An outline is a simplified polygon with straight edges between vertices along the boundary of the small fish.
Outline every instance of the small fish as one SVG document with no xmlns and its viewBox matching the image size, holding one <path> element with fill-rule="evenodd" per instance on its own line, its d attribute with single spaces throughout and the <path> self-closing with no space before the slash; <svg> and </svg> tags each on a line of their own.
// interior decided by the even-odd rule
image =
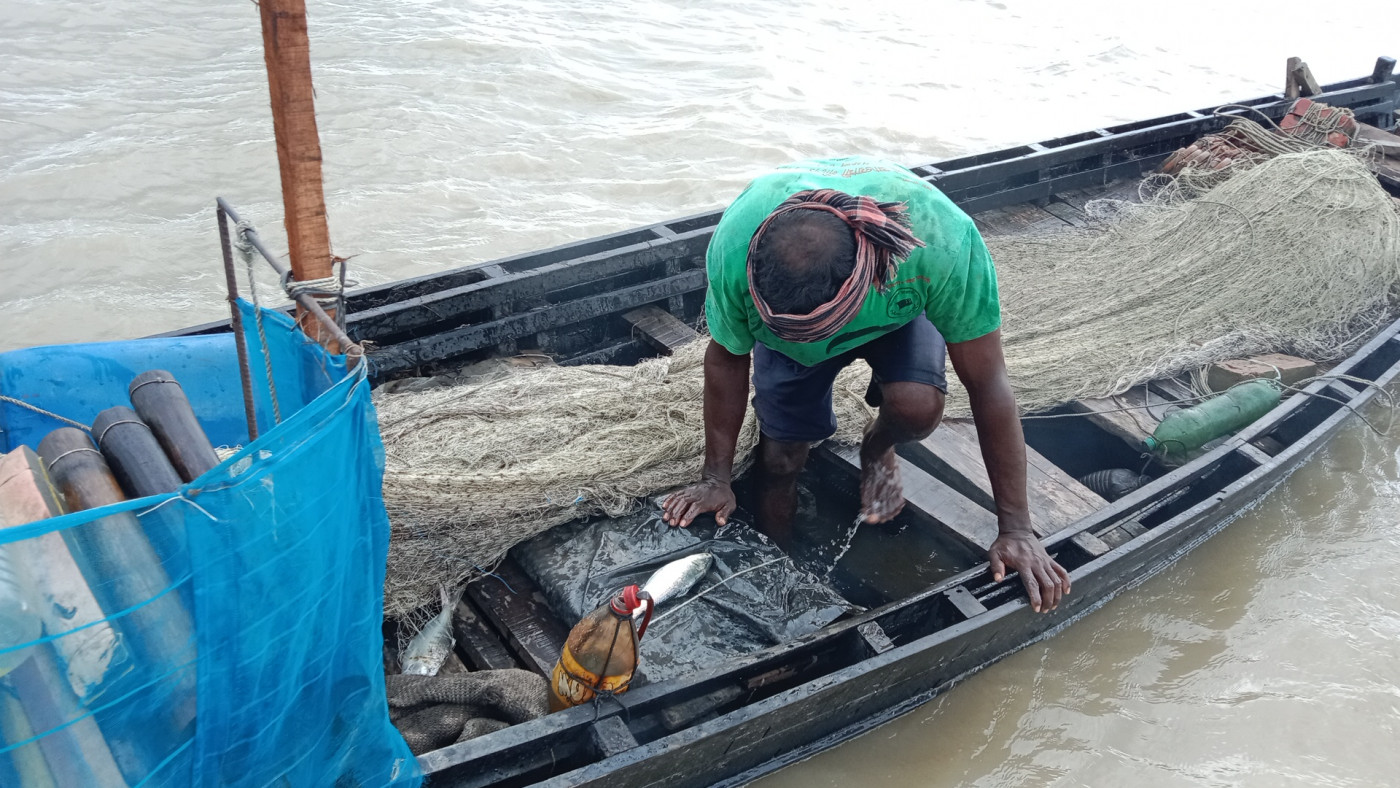
<svg viewBox="0 0 1400 788">
<path fill-rule="evenodd" d="M 666 564 L 656 571 L 643 585 L 642 590 L 650 594 L 655 605 L 659 605 L 667 601 L 686 594 L 708 571 L 713 561 L 713 555 L 709 553 L 698 553 Z M 639 617 L 644 607 L 634 612 L 634 618 Z"/>
<path fill-rule="evenodd" d="M 463 589 L 459 588 L 454 595 L 450 595 L 446 586 L 439 586 L 443 605 L 441 612 L 425 625 L 409 642 L 402 657 L 402 674 L 435 676 L 446 660 L 454 644 L 452 629 L 452 616 Z"/>
</svg>

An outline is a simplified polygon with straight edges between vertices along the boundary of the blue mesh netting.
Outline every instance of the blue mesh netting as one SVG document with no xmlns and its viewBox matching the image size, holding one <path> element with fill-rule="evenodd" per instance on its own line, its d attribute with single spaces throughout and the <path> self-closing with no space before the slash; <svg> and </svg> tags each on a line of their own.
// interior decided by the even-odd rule
<svg viewBox="0 0 1400 788">
<path fill-rule="evenodd" d="M 389 529 L 380 494 L 382 449 L 363 365 L 353 370 L 309 341 L 281 314 L 262 311 L 282 422 L 275 424 L 251 305 L 241 304 L 248 330 L 261 437 L 174 495 L 152 497 L 0 529 L 0 595 L 6 593 L 6 567 L 43 627 L 24 636 L 0 631 L 0 677 L 0 785 L 163 786 L 351 786 L 416 785 L 422 780 L 409 750 L 388 720 L 382 658 L 382 589 Z M 0 354 L 0 392 L 86 424 L 111 405 L 127 404 L 127 385 L 138 373 L 166 369 L 179 380 L 214 445 L 244 445 L 247 433 L 232 334 L 34 348 Z M 49 418 L 0 401 L 0 450 L 34 446 L 58 424 Z"/>
</svg>

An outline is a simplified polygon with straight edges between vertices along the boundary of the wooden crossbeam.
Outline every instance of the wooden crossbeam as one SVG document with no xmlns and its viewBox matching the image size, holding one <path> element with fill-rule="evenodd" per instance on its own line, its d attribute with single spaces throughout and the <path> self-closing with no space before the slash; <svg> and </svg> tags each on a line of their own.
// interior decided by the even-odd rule
<svg viewBox="0 0 1400 788">
<path fill-rule="evenodd" d="M 695 329 L 670 313 L 654 305 L 649 305 L 625 313 L 623 316 L 643 339 L 657 349 L 669 354 L 681 346 L 697 339 L 701 335 Z"/>
<path fill-rule="evenodd" d="M 553 614 L 532 580 L 510 560 L 498 566 L 495 575 L 472 582 L 466 588 L 466 595 L 507 638 L 507 644 L 526 668 L 548 677 L 560 655 L 568 632 Z"/>
<path fill-rule="evenodd" d="M 469 667 L 475 670 L 494 670 L 520 667 L 521 663 L 514 658 L 504 643 L 469 600 L 463 599 L 458 604 L 453 617 L 453 632 L 456 650 L 461 653 Z"/>
<path fill-rule="evenodd" d="M 997 520 L 993 514 L 902 457 L 898 459 L 906 504 L 906 510 L 910 510 L 921 520 L 939 527 L 957 540 L 984 552 L 998 536 Z M 829 441 L 818 449 L 855 474 L 860 474 L 859 447 L 839 445 Z"/>
</svg>

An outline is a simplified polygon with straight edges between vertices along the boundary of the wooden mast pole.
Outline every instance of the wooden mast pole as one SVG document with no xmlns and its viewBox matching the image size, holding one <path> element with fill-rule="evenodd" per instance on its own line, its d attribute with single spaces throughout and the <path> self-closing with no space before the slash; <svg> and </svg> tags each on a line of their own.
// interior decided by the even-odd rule
<svg viewBox="0 0 1400 788">
<path fill-rule="evenodd" d="M 278 156 L 291 267 L 295 281 L 303 282 L 332 276 L 333 268 L 322 180 L 322 159 L 314 109 L 305 0 L 260 0 L 259 5 L 273 121 Z M 302 330 L 334 352 L 338 352 L 338 343 L 312 315 L 299 306 L 296 319 Z"/>
</svg>

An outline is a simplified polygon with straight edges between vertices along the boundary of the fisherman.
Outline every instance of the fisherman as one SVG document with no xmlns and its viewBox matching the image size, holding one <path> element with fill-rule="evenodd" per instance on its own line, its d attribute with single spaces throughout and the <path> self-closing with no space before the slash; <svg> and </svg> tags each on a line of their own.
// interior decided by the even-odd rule
<svg viewBox="0 0 1400 788">
<path fill-rule="evenodd" d="M 752 357 L 754 405 L 759 424 L 760 527 L 781 544 L 789 543 L 797 499 L 797 478 L 811 446 L 836 432 L 832 395 L 835 376 L 856 359 L 865 359 L 874 371 L 865 399 L 879 410 L 860 447 L 862 519 L 872 524 L 892 519 L 905 505 L 894 447 L 929 436 L 941 420 L 946 396 L 945 353 L 967 391 L 994 496 L 1000 534 L 987 551 L 994 580 L 1018 571 L 1036 612 L 1052 611 L 1070 588 L 1069 574 L 1050 558 L 1031 527 L 1027 501 L 1025 444 L 1002 353 L 997 282 L 992 260 L 973 221 L 938 190 L 905 168 L 879 159 L 852 157 L 801 161 L 755 179 L 726 210 L 708 246 L 706 316 L 711 336 L 704 360 L 705 463 L 701 481 L 669 496 L 662 507 L 666 522 L 683 527 L 710 511 L 722 525 L 737 506 L 730 482 L 738 435 L 744 418 Z"/>
</svg>

